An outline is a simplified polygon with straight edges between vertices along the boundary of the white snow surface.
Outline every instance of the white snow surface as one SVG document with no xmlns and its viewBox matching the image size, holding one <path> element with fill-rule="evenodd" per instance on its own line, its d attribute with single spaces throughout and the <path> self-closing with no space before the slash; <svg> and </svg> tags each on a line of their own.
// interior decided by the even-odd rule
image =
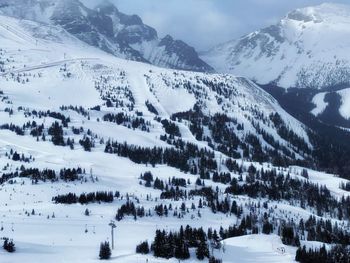
<svg viewBox="0 0 350 263">
<path fill-rule="evenodd" d="M 350 119 L 350 88 L 346 88 L 348 89 L 344 89 L 337 92 L 341 97 L 341 105 L 339 109 L 340 114 L 346 119 Z"/>
<path fill-rule="evenodd" d="M 350 88 L 346 88 L 336 91 L 336 93 L 340 96 L 340 100 L 339 113 L 342 117 L 346 119 L 350 119 Z M 328 92 L 321 92 L 317 94 L 313 97 L 312 101 L 315 106 L 315 108 L 310 112 L 316 116 L 317 116 L 323 113 L 325 109 L 329 106 L 329 102 L 325 102 L 325 97 Z"/>
<path fill-rule="evenodd" d="M 296 249 L 283 245 L 279 236 L 273 235 L 249 235 L 247 236 L 238 237 L 227 239 L 222 242 L 225 247 L 226 252 L 223 257 L 224 262 L 237 263 L 259 262 L 264 263 L 268 263 L 272 262 L 279 263 L 284 263 L 297 262 L 294 260 Z"/>
<path fill-rule="evenodd" d="M 274 83 L 281 87 L 286 88 L 292 87 L 321 89 L 339 85 L 349 84 L 350 76 L 350 25 L 350 6 L 331 3 L 326 3 L 316 6 L 303 8 L 292 11 L 277 24 L 264 29 L 258 30 L 240 38 L 217 46 L 209 51 L 202 54 L 202 58 L 219 72 L 228 72 L 247 77 L 256 81 L 260 84 Z"/>
<path fill-rule="evenodd" d="M 247 130 L 254 131 L 250 120 L 255 118 L 254 112 L 262 113 L 266 117 L 277 111 L 290 128 L 307 140 L 305 127 L 284 111 L 273 98 L 250 81 L 229 75 L 205 74 L 167 70 L 140 63 L 119 59 L 85 44 L 56 27 L 0 16 L 0 57 L 4 62 L 4 72 L 0 73 L 0 90 L 4 92 L 0 106 L 0 124 L 11 123 L 21 126 L 30 120 L 48 126 L 56 120 L 50 117 L 40 118 L 24 115 L 33 110 L 53 110 L 70 115 L 69 128 L 80 127 L 91 130 L 99 139 L 125 141 L 131 144 L 150 147 L 154 146 L 167 147 L 166 143 L 158 139 L 165 132 L 144 105 L 147 100 L 153 104 L 162 118 L 169 118 L 171 114 L 181 111 L 189 111 L 199 99 L 211 113 L 224 112 L 242 122 Z M 150 170 L 155 177 L 165 180 L 172 177 L 188 179 L 192 182 L 188 189 L 194 189 L 197 177 L 163 165 L 152 167 L 134 163 L 127 159 L 104 153 L 104 144 L 96 141 L 96 147 L 90 152 L 85 152 L 77 142 L 73 151 L 68 147 L 55 146 L 49 141 L 38 141 L 30 135 L 18 136 L 9 130 L 0 130 L 0 162 L 1 174 L 17 170 L 22 164 L 9 159 L 6 155 L 11 149 L 35 158 L 32 162 L 23 164 L 27 167 L 58 169 L 82 167 L 86 170 L 86 181 L 70 183 L 64 182 L 40 182 L 36 185 L 26 178 L 15 178 L 14 183 L 6 183 L 0 186 L 0 223 L 4 228 L 0 235 L 15 239 L 17 251 L 11 255 L 0 250 L 0 261 L 6 263 L 29 262 L 54 262 L 81 263 L 98 262 L 98 250 L 101 241 L 110 240 L 110 230 L 108 223 L 115 218 L 116 211 L 125 202 L 127 193 L 147 209 L 153 208 L 161 191 L 139 185 L 139 175 Z M 238 219 L 233 216 L 214 214 L 207 208 L 203 208 L 199 218 L 196 211 L 191 211 L 180 220 L 172 216 L 160 218 L 155 216 L 138 219 L 127 218 L 117 223 L 116 235 L 116 248 L 113 252 L 111 262 L 130 263 L 147 262 L 179 262 L 174 259 L 166 260 L 135 254 L 135 248 L 138 243 L 145 240 L 152 241 L 156 229 L 178 230 L 181 225 L 218 229 L 222 226 L 228 226 Z M 225 240 L 226 250 L 223 256 L 224 262 L 253 262 L 293 262 L 294 249 L 286 247 L 283 255 L 278 248 L 283 247 L 277 236 L 256 235 Z M 77 194 L 98 191 L 120 191 L 123 198 L 109 204 L 69 205 L 59 205 L 52 202 L 52 196 L 73 192 Z M 141 111 L 145 119 L 151 122 L 150 133 L 102 121 L 102 114 L 109 112 L 128 111 L 126 106 L 131 101 L 128 91 L 132 93 L 135 104 L 131 114 Z M 339 189 L 340 179 L 324 173 L 309 171 L 311 182 L 328 185 L 335 196 L 349 194 Z M 280 217 L 294 215 L 297 220 L 308 217 L 312 212 L 283 203 L 271 203 Z M 227 98 L 219 105 L 216 95 L 201 79 L 224 83 L 232 89 L 234 96 Z M 87 109 L 101 104 L 101 112 L 89 110 L 89 118 L 70 110 L 64 112 L 59 109 L 62 105 L 82 106 Z M 184 123 L 178 123 L 184 140 L 195 143 L 201 147 L 208 147 L 207 143 L 197 141 Z M 110 94 L 125 106 L 118 108 L 106 108 L 102 95 Z M 263 122 L 258 123 L 282 144 L 288 145 L 277 133 L 273 127 Z M 287 172 L 300 178 L 301 167 L 291 167 Z M 253 201 L 246 197 L 237 197 L 237 202 L 244 204 Z M 226 186 L 208 181 L 206 185 L 218 186 L 223 192 Z M 182 84 L 188 82 L 196 88 L 186 90 Z M 181 201 L 171 202 L 173 206 L 181 206 Z M 86 208 L 91 211 L 90 216 L 83 215 Z M 74 136 L 67 128 L 65 135 Z M 265 169 L 272 168 L 267 164 L 261 164 Z M 194 255 L 188 262 L 197 262 Z M 165 204 L 169 204 L 170 200 L 160 200 Z M 14 113 L 9 115 L 7 109 L 12 109 Z M 36 215 L 29 215 L 34 208 Z M 250 165 L 242 160 L 244 166 Z M 146 195 L 152 199 L 147 201 Z M 192 201 L 198 203 L 198 198 Z"/>
<path fill-rule="evenodd" d="M 319 93 L 313 97 L 312 102 L 315 106 L 315 108 L 310 112 L 314 115 L 317 116 L 323 113 L 326 108 L 327 108 L 328 104 L 328 103 L 324 101 L 326 93 L 324 91 L 323 93 Z"/>
</svg>

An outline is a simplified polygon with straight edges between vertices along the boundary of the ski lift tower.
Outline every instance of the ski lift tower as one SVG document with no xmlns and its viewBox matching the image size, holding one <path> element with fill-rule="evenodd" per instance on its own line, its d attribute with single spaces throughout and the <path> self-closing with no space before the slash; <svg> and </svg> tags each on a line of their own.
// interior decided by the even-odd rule
<svg viewBox="0 0 350 263">
<path fill-rule="evenodd" d="M 111 228 L 111 233 L 112 247 L 112 251 L 114 248 L 114 230 L 116 227 L 116 225 L 114 221 L 112 220 L 109 224 L 109 225 Z"/>
</svg>

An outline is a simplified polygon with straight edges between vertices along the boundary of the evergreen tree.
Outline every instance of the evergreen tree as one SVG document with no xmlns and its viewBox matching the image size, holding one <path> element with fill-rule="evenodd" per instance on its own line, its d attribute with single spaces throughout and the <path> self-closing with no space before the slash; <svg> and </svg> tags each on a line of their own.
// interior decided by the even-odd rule
<svg viewBox="0 0 350 263">
<path fill-rule="evenodd" d="M 163 255 L 163 245 L 165 240 L 164 239 L 163 233 L 159 230 L 158 231 L 157 229 L 156 234 L 154 241 L 152 245 L 152 249 L 155 257 L 162 257 Z"/>
<path fill-rule="evenodd" d="M 141 242 L 136 248 L 136 253 L 143 254 L 148 254 L 150 251 L 149 245 L 147 241 L 143 241 L 145 242 Z"/>
<path fill-rule="evenodd" d="M 16 248 L 15 250 L 15 245 L 13 241 L 8 239 L 9 238 L 5 238 L 4 242 L 3 247 L 7 252 L 11 253 L 15 252 Z"/>
<path fill-rule="evenodd" d="M 273 231 L 273 227 L 271 223 L 267 220 L 263 223 L 262 233 L 263 232 L 265 234 L 269 234 Z"/>
<path fill-rule="evenodd" d="M 196 255 L 199 260 L 204 260 L 205 257 L 209 258 L 209 250 L 208 245 L 205 240 L 200 240 L 198 246 L 196 250 Z"/>
<path fill-rule="evenodd" d="M 222 263 L 222 260 L 218 259 L 216 259 L 216 258 L 212 256 L 212 257 L 209 258 L 209 262 L 207 263 Z"/>
<path fill-rule="evenodd" d="M 107 242 L 102 242 L 100 245 L 100 249 L 99 256 L 101 260 L 106 260 L 110 259 L 111 255 L 111 251 L 110 247 L 109 242 L 105 241 Z"/>
<path fill-rule="evenodd" d="M 54 145 L 55 145 L 65 146 L 63 135 L 63 130 L 61 125 L 57 122 L 57 121 L 52 124 L 53 125 L 49 128 L 48 132 L 52 137 L 52 141 Z"/>
</svg>

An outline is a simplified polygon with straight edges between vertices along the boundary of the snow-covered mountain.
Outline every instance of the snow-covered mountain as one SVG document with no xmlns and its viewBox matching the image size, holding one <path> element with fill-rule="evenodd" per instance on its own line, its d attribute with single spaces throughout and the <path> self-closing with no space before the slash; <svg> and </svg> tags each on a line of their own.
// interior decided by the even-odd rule
<svg viewBox="0 0 350 263">
<path fill-rule="evenodd" d="M 122 13 L 112 4 L 107 0 L 94 9 L 90 9 L 85 6 L 78 0 L 0 0 L 0 13 L 7 15 L 39 22 L 59 25 L 70 33 L 74 35 L 81 40 L 93 46 L 98 47 L 118 57 L 139 61 L 146 62 L 163 67 L 178 69 L 198 71 L 212 71 L 213 69 L 199 58 L 196 50 L 182 41 L 173 39 L 169 34 L 163 38 L 159 38 L 155 29 L 144 24 L 139 16 L 135 15 L 126 15 Z"/>
<path fill-rule="evenodd" d="M 3 78 L 18 87 L 27 86 L 26 91 L 20 89 L 21 96 L 31 96 L 35 94 L 36 100 L 43 96 L 44 101 L 40 102 L 40 107 L 58 107 L 64 105 L 79 105 L 89 108 L 96 106 L 102 106 L 100 99 L 115 107 L 149 115 L 147 101 L 155 108 L 158 116 L 163 119 L 177 118 L 174 114 L 180 115 L 179 119 L 187 119 L 186 113 L 194 110 L 193 115 L 188 121 L 195 121 L 194 116 L 198 114 L 209 117 L 219 114 L 227 115 L 230 132 L 236 134 L 239 140 L 245 140 L 246 136 L 250 134 L 259 137 L 264 150 L 269 148 L 274 149 L 275 145 L 264 137 L 265 133 L 275 139 L 282 151 L 285 147 L 301 158 L 304 153 L 300 148 L 291 145 L 286 137 L 282 138 L 278 133 L 278 125 L 274 123 L 271 115 L 278 112 L 286 128 L 294 131 L 301 141 L 305 141 L 305 146 L 309 148 L 305 127 L 284 111 L 280 107 L 275 99 L 252 82 L 244 78 L 228 75 L 210 74 L 169 70 L 153 67 L 147 64 L 137 63 L 116 58 L 89 46 L 58 26 L 46 25 L 27 20 L 17 20 L 2 16 L 1 24 L 2 48 L 3 52 L 1 68 Z M 75 96 L 68 98 L 63 94 L 67 91 L 58 92 L 57 88 L 62 85 L 61 81 L 66 86 L 76 86 L 77 82 L 85 83 L 77 87 L 76 94 L 87 94 L 77 101 Z M 30 81 L 34 76 L 27 76 L 33 71 L 42 77 Z M 56 102 L 52 92 L 64 95 Z M 44 86 L 49 95 L 41 92 L 39 86 Z M 55 70 L 62 71 L 63 66 L 66 73 L 56 75 Z M 208 135 L 205 131 L 202 137 L 203 141 L 207 140 Z M 238 154 L 243 150 L 238 144 L 236 149 Z M 5 84 L 8 88 L 12 89 L 11 84 Z M 15 45 L 18 52 L 12 50 Z M 29 92 L 29 86 L 35 89 Z M 152 123 L 154 115 L 150 114 Z M 69 73 L 70 78 L 64 77 Z M 45 74 L 46 70 L 50 72 Z"/>
<path fill-rule="evenodd" d="M 111 262 L 128 263 L 150 262 L 173 263 L 183 260 L 193 263 L 208 261 L 216 263 L 259 262 L 295 262 L 296 254 L 304 252 L 298 246 L 317 249 L 324 245 L 331 250 L 334 244 L 343 244 L 349 241 L 349 180 L 329 174 L 295 166 L 313 161 L 317 138 L 310 130 L 282 109 L 275 99 L 248 79 L 231 75 L 193 72 L 161 68 L 146 63 L 124 60 L 82 41 L 77 34 L 84 31 L 84 26 L 73 34 L 61 26 L 61 22 L 56 25 L 42 12 L 41 23 L 0 15 L 0 241 L 5 245 L 0 251 L 0 262 L 50 262 L 85 263 L 100 262 L 100 243 L 107 241 L 111 244 L 111 220 L 115 221 L 115 248 L 112 252 Z M 11 240 L 15 243 L 16 251 L 10 254 L 13 248 Z M 51 22 L 44 24 L 46 16 Z"/>
<path fill-rule="evenodd" d="M 345 5 L 326 3 L 317 6 L 298 9 L 291 12 L 276 24 L 249 34 L 239 39 L 218 46 L 203 54 L 202 58 L 219 72 L 228 72 L 247 77 L 256 81 L 260 84 L 274 83 L 278 86 L 286 88 L 295 87 L 301 88 L 305 87 L 316 89 L 335 89 L 350 83 L 350 7 Z"/>
</svg>

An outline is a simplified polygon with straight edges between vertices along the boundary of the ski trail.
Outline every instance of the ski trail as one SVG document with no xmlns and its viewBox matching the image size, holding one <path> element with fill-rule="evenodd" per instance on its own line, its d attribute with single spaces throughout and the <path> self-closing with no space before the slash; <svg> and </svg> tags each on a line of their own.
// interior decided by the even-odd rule
<svg viewBox="0 0 350 263">
<path fill-rule="evenodd" d="M 131 90 L 134 96 L 135 102 L 135 108 L 142 110 L 145 114 L 149 112 L 147 107 L 145 103 L 147 100 L 154 105 L 158 112 L 160 116 L 165 117 L 169 117 L 169 115 L 162 105 L 161 104 L 151 92 L 146 81 L 145 77 L 143 76 L 143 72 L 136 71 L 132 70 L 129 69 L 128 74 L 128 76 L 133 76 L 128 78 L 128 81 L 130 85 Z"/>
<path fill-rule="evenodd" d="M 5 144 L 3 145 L 14 146 L 19 149 L 27 150 L 27 151 L 39 153 L 45 155 L 54 155 L 51 153 L 47 153 L 49 152 L 42 151 L 21 145 L 5 140 L 4 140 L 0 138 L 0 143 Z"/>
<path fill-rule="evenodd" d="M 97 61 L 101 59 L 95 58 L 74 58 L 76 59 L 71 59 L 58 61 L 50 63 L 44 63 L 40 65 L 31 66 L 19 69 L 17 69 L 9 71 L 2 73 L 0 73 L 0 76 L 5 76 L 9 74 L 25 72 L 41 69 L 43 69 L 57 66 L 61 65 L 65 63 L 71 63 L 79 61 L 88 61 L 86 60 L 93 61 Z"/>
<path fill-rule="evenodd" d="M 0 26 L 13 35 L 19 39 L 19 40 L 31 43 L 36 45 L 37 43 L 38 45 L 39 41 L 28 34 L 17 29 L 13 27 L 13 26 L 3 22 L 1 24 L 0 22 Z"/>
</svg>

